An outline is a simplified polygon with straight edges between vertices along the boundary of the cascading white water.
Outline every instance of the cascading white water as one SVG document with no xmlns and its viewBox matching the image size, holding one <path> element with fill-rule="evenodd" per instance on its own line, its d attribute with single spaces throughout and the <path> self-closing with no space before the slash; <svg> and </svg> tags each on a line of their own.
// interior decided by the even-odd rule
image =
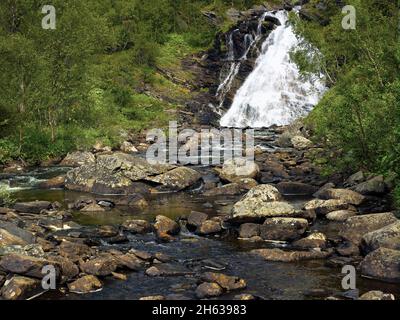
<svg viewBox="0 0 400 320">
<path fill-rule="evenodd" d="M 282 24 L 273 30 L 262 46 L 262 53 L 257 60 L 255 68 L 235 95 L 231 108 L 222 118 L 220 122 L 221 126 L 242 128 L 247 127 L 259 128 L 274 125 L 286 125 L 298 118 L 306 115 L 318 102 L 325 89 L 323 82 L 318 78 L 306 80 L 301 78 L 297 65 L 290 61 L 290 50 L 299 44 L 291 26 L 287 24 L 288 16 L 286 10 L 268 14 L 279 19 Z"/>
</svg>

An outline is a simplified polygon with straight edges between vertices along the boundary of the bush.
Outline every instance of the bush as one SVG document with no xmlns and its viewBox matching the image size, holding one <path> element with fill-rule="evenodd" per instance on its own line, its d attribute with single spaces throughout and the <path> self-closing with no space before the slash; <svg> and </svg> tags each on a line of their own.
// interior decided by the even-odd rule
<svg viewBox="0 0 400 320">
<path fill-rule="evenodd" d="M 4 206 L 9 207 L 15 203 L 15 199 L 12 196 L 11 192 L 5 187 L 4 186 L 0 186 L 0 206 Z"/>
</svg>

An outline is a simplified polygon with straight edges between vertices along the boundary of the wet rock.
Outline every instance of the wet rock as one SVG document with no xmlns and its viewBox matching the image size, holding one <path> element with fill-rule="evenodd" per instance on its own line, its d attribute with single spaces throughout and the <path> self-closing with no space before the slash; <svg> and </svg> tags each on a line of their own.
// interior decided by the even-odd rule
<svg viewBox="0 0 400 320">
<path fill-rule="evenodd" d="M 332 257 L 328 259 L 325 264 L 327 267 L 334 268 L 341 268 L 346 265 L 352 265 L 354 266 L 359 264 L 360 262 L 360 257 Z"/>
<path fill-rule="evenodd" d="M 203 222 L 197 230 L 197 233 L 201 235 L 208 235 L 218 233 L 222 230 L 220 222 L 212 220 L 207 220 Z"/>
<path fill-rule="evenodd" d="M 154 256 L 150 253 L 143 251 L 132 249 L 129 252 L 134 254 L 137 257 L 142 260 L 147 261 L 152 261 L 153 257 Z"/>
<path fill-rule="evenodd" d="M 354 191 L 347 189 L 343 189 L 327 188 L 319 193 L 319 198 L 328 200 L 331 199 L 335 199 L 342 200 L 347 203 L 358 206 L 359 205 L 360 205 L 364 202 L 365 198 L 364 196 Z"/>
<path fill-rule="evenodd" d="M 61 161 L 60 166 L 65 166 L 78 167 L 84 165 L 95 163 L 95 157 L 92 153 L 88 152 L 85 152 L 78 151 L 70 153 Z"/>
<path fill-rule="evenodd" d="M 59 256 L 51 256 L 50 259 L 51 261 L 55 261 L 60 268 L 61 274 L 61 282 L 63 283 L 67 281 L 76 277 L 79 273 L 79 269 L 77 265 L 70 260 L 66 258 Z"/>
<path fill-rule="evenodd" d="M 129 278 L 125 275 L 120 273 L 112 272 L 112 274 L 113 278 L 118 280 L 125 281 Z"/>
<path fill-rule="evenodd" d="M 287 195 L 312 195 L 317 191 L 317 187 L 307 184 L 299 182 L 280 182 L 276 186 L 280 193 Z"/>
<path fill-rule="evenodd" d="M 294 148 L 298 150 L 302 150 L 307 149 L 311 147 L 313 143 L 308 139 L 304 137 L 300 136 L 294 136 L 291 140 L 291 142 Z"/>
<path fill-rule="evenodd" d="M 65 184 L 65 176 L 59 176 L 50 179 L 46 181 L 42 182 L 38 185 L 38 188 L 43 189 L 60 189 L 64 188 Z"/>
<path fill-rule="evenodd" d="M 235 182 L 239 187 L 241 190 L 245 190 L 247 191 L 252 189 L 258 185 L 258 183 L 255 179 L 249 178 L 238 178 L 240 179 L 236 179 Z"/>
<path fill-rule="evenodd" d="M 165 233 L 169 235 L 175 235 L 179 234 L 180 230 L 180 228 L 178 224 L 174 221 L 167 217 L 160 215 L 159 214 L 156 218 L 156 223 L 155 221 L 154 227 L 158 234 L 159 233 Z"/>
<path fill-rule="evenodd" d="M 120 206 L 126 206 L 132 208 L 140 209 L 142 210 L 148 207 L 149 205 L 148 201 L 147 201 L 143 195 L 139 194 L 134 194 L 136 195 L 132 195 L 121 197 L 120 197 L 114 201 L 115 205 Z"/>
<path fill-rule="evenodd" d="M 324 215 L 324 216 L 333 211 L 346 210 L 349 208 L 349 204 L 345 201 L 336 199 L 326 200 L 315 199 L 306 203 L 304 207 L 305 210 L 311 213 L 315 213 L 317 215 Z"/>
<path fill-rule="evenodd" d="M 101 206 L 96 203 L 92 203 L 90 204 L 89 204 L 80 210 L 82 212 L 105 212 L 106 210 L 105 208 Z"/>
<path fill-rule="evenodd" d="M 345 182 L 345 186 L 349 186 L 350 187 L 358 184 L 364 181 L 365 180 L 365 176 L 363 172 L 362 171 L 358 171 L 349 177 Z"/>
<path fill-rule="evenodd" d="M 145 263 L 133 254 L 129 253 L 127 253 L 128 254 L 114 256 L 119 268 L 126 268 L 133 271 L 140 271 L 144 264 Z"/>
<path fill-rule="evenodd" d="M 393 294 L 384 293 L 381 291 L 370 291 L 368 292 L 363 294 L 359 299 L 360 300 L 395 300 L 395 298 Z"/>
<path fill-rule="evenodd" d="M 260 171 L 259 167 L 255 162 L 244 159 L 231 159 L 224 162 L 222 169 L 218 172 L 222 180 L 230 182 L 235 182 L 239 179 L 248 178 L 255 179 L 258 175 Z"/>
<path fill-rule="evenodd" d="M 356 256 L 360 255 L 360 253 L 359 246 L 351 242 L 346 242 L 344 243 L 339 245 L 336 249 L 337 253 L 342 256 L 347 257 L 352 256 Z"/>
<path fill-rule="evenodd" d="M 194 228 L 200 227 L 202 223 L 206 221 L 208 219 L 208 215 L 205 213 L 194 211 L 192 211 L 188 217 L 187 221 L 187 225 Z"/>
<path fill-rule="evenodd" d="M 104 225 L 96 229 L 96 235 L 100 237 L 108 238 L 109 237 L 114 237 L 118 235 L 119 235 L 119 231 L 117 227 L 114 226 Z"/>
<path fill-rule="evenodd" d="M 371 214 L 352 217 L 348 218 L 341 228 L 339 235 L 345 239 L 355 243 L 359 244 L 364 234 L 380 229 L 384 227 L 393 223 L 397 222 L 397 218 L 391 212 L 385 213 Z"/>
<path fill-rule="evenodd" d="M 344 222 L 349 218 L 357 215 L 357 212 L 349 210 L 340 210 L 338 211 L 334 211 L 327 214 L 326 217 L 328 220 L 338 222 Z"/>
<path fill-rule="evenodd" d="M 93 292 L 99 291 L 103 286 L 101 282 L 96 276 L 92 275 L 86 275 L 69 284 L 68 285 L 69 291 L 73 293 L 82 294 L 87 294 Z"/>
<path fill-rule="evenodd" d="M 323 249 L 326 248 L 327 244 L 327 238 L 324 234 L 319 232 L 316 232 L 311 234 L 305 238 L 295 241 L 292 245 L 299 248 L 304 249 L 308 249 L 319 248 Z"/>
<path fill-rule="evenodd" d="M 82 258 L 83 259 L 90 257 L 93 253 L 92 249 L 88 246 L 84 244 L 76 242 L 64 241 L 62 241 L 62 242 L 58 248 L 59 253 L 61 256 L 71 260 L 75 262 Z"/>
<path fill-rule="evenodd" d="M 4 229 L 0 229 L 0 248 L 5 246 L 14 245 L 19 245 L 23 246 L 27 244 L 27 242 L 20 238 L 10 233 L 6 230 Z"/>
<path fill-rule="evenodd" d="M 361 246 L 364 253 L 368 253 L 382 247 L 383 248 L 393 249 L 396 250 L 400 250 L 400 220 L 394 223 L 386 226 L 382 228 L 368 233 L 363 235 L 361 242 Z"/>
<path fill-rule="evenodd" d="M 101 276 L 105 276 L 109 275 L 117 269 L 118 265 L 117 261 L 111 256 L 107 256 L 103 257 L 99 257 L 91 260 L 89 260 L 86 262 L 81 261 L 80 264 L 80 269 L 85 273 L 90 275 Z"/>
<path fill-rule="evenodd" d="M 125 153 L 137 153 L 138 151 L 134 145 L 131 142 L 125 141 L 121 144 L 120 150 Z"/>
<path fill-rule="evenodd" d="M 204 282 L 198 286 L 195 292 L 198 299 L 217 297 L 223 294 L 223 289 L 216 283 L 212 283 Z"/>
<path fill-rule="evenodd" d="M 210 283 L 217 283 L 219 286 L 228 291 L 243 289 L 247 286 L 246 281 L 235 276 L 229 276 L 224 274 L 211 272 L 207 272 L 202 275 L 201 280 Z"/>
<path fill-rule="evenodd" d="M 13 253 L 23 255 L 41 258 L 43 258 L 45 255 L 44 251 L 41 245 L 37 244 L 31 244 L 23 246 L 19 245 L 14 245 L 0 246 L 0 256 L 11 254 Z"/>
<path fill-rule="evenodd" d="M 260 235 L 260 224 L 248 223 L 243 223 L 245 224 L 240 225 L 239 232 L 239 237 L 244 239 L 249 238 L 255 237 Z"/>
<path fill-rule="evenodd" d="M 316 198 L 320 198 L 320 195 L 324 192 L 326 191 L 324 190 L 335 188 L 335 184 L 331 182 L 327 182 L 329 183 L 324 184 L 318 191 L 313 194 L 314 197 Z"/>
<path fill-rule="evenodd" d="M 212 189 L 205 192 L 204 193 L 205 196 L 211 196 L 230 195 L 238 195 L 242 193 L 242 189 L 240 187 L 237 183 L 232 183 Z"/>
<path fill-rule="evenodd" d="M 31 292 L 38 287 L 40 283 L 38 280 L 20 276 L 14 276 L 8 281 L 6 281 L 1 291 L 1 296 L 6 300 L 16 300 L 24 298 Z"/>
<path fill-rule="evenodd" d="M 43 210 L 49 210 L 52 208 L 52 204 L 50 202 L 46 201 L 34 201 L 30 202 L 20 202 L 15 204 L 13 208 L 17 211 L 19 212 L 28 213 L 39 214 Z"/>
<path fill-rule="evenodd" d="M 153 301 L 157 301 L 166 300 L 166 298 L 164 296 L 160 295 L 156 295 L 154 296 L 147 296 L 139 298 L 139 300 L 140 300 L 147 301 L 145 300 Z"/>
<path fill-rule="evenodd" d="M 122 225 L 123 228 L 131 233 L 136 234 L 144 234 L 152 232 L 152 227 L 150 223 L 148 221 L 144 220 L 126 220 Z"/>
<path fill-rule="evenodd" d="M 384 177 L 382 176 L 377 176 L 368 180 L 353 187 L 352 189 L 357 192 L 363 195 L 380 195 L 385 193 L 387 189 L 384 181 Z"/>
<path fill-rule="evenodd" d="M 149 268 L 145 271 L 146 275 L 153 277 L 164 276 L 162 277 L 176 276 L 193 275 L 194 273 L 185 267 L 185 266 L 177 264 L 159 264 L 153 266 Z"/>
<path fill-rule="evenodd" d="M 11 273 L 42 279 L 43 277 L 42 270 L 44 266 L 53 265 L 56 271 L 57 279 L 60 274 L 60 268 L 58 264 L 53 261 L 42 258 L 39 258 L 17 254 L 9 254 L 2 257 L 0 261 L 0 269 L 5 271 Z"/>
<path fill-rule="evenodd" d="M 193 185 L 201 179 L 201 174 L 194 170 L 190 168 L 184 167 L 179 167 L 160 175 L 153 177 L 147 177 L 146 180 L 153 182 L 158 183 L 169 189 L 174 190 L 182 190 L 188 187 Z"/>
<path fill-rule="evenodd" d="M 252 300 L 256 300 L 256 297 L 251 294 L 239 294 L 241 295 L 236 295 L 234 296 L 234 300 L 244 300 L 242 301 L 250 300 L 248 301 Z"/>
<path fill-rule="evenodd" d="M 361 263 L 360 266 L 361 272 L 364 277 L 366 277 L 389 282 L 400 282 L 400 251 L 396 250 L 388 249 L 384 248 L 380 248 L 368 254 Z"/>
<path fill-rule="evenodd" d="M 279 262 L 294 262 L 306 260 L 323 259 L 327 258 L 332 253 L 329 251 L 312 250 L 310 251 L 286 251 L 279 249 L 257 249 L 250 252 L 260 256 L 264 259 L 268 261 Z"/>
<path fill-rule="evenodd" d="M 264 224 L 260 226 L 260 234 L 261 238 L 265 240 L 288 241 L 294 240 L 298 238 L 305 233 L 308 226 L 308 221 L 304 219 L 292 218 L 271 218 L 265 220 Z"/>
</svg>

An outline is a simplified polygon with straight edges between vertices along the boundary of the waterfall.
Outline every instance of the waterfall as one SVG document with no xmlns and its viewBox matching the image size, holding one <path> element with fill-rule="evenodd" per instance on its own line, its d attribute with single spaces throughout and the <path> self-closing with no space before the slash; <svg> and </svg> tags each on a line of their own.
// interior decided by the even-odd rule
<svg viewBox="0 0 400 320">
<path fill-rule="evenodd" d="M 272 31 L 262 46 L 262 52 L 256 62 L 255 68 L 235 95 L 232 105 L 229 110 L 222 118 L 220 122 L 221 126 L 242 128 L 247 127 L 259 128 L 274 125 L 286 125 L 310 112 L 318 102 L 325 89 L 322 79 L 317 78 L 305 80 L 300 75 L 297 65 L 290 60 L 290 50 L 301 42 L 295 35 L 291 25 L 287 24 L 288 18 L 287 12 L 283 10 L 268 14 L 279 19 L 282 24 Z"/>
<path fill-rule="evenodd" d="M 226 94 L 230 91 L 232 84 L 238 73 L 241 66 L 242 62 L 246 60 L 249 52 L 258 42 L 262 36 L 262 24 L 266 17 L 267 13 L 264 13 L 259 20 L 257 30 L 255 35 L 251 34 L 246 34 L 244 38 L 245 50 L 241 57 L 239 59 L 235 59 L 234 43 L 233 38 L 234 34 L 240 30 L 237 29 L 233 30 L 229 35 L 227 46 L 228 48 L 227 59 L 230 63 L 229 71 L 218 87 L 216 95 L 220 103 L 219 107 L 221 108 L 225 100 Z"/>
</svg>

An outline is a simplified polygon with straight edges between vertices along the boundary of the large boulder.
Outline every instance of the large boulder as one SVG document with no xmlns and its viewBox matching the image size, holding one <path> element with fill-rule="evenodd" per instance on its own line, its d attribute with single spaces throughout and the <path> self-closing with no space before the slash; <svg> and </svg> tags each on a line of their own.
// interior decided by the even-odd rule
<svg viewBox="0 0 400 320">
<path fill-rule="evenodd" d="M 327 188 L 319 193 L 319 198 L 327 200 L 332 199 L 338 199 L 353 205 L 359 206 L 358 205 L 362 204 L 365 199 L 366 198 L 362 195 L 354 191 L 347 189 L 343 189 Z"/>
<path fill-rule="evenodd" d="M 359 244 L 364 234 L 377 230 L 394 223 L 397 222 L 397 218 L 392 214 L 394 213 L 387 213 L 372 214 L 357 216 L 348 218 L 341 228 L 339 235 L 345 239 L 354 243 Z"/>
<path fill-rule="evenodd" d="M 256 249 L 251 251 L 251 253 L 255 254 L 261 257 L 267 261 L 278 262 L 296 262 L 305 260 L 324 259 L 328 257 L 332 253 L 329 251 L 312 250 L 310 251 L 286 251 L 279 249 Z"/>
<path fill-rule="evenodd" d="M 361 272 L 364 277 L 366 277 L 389 282 L 400 282 L 400 251 L 384 248 L 380 248 L 368 254 L 361 263 L 360 266 Z"/>
<path fill-rule="evenodd" d="M 322 215 L 326 215 L 331 212 L 341 210 L 345 210 L 349 209 L 349 205 L 346 201 L 342 200 L 335 199 L 325 200 L 315 199 L 308 202 L 304 205 L 304 210 L 311 214 Z"/>
<path fill-rule="evenodd" d="M 77 151 L 67 154 L 67 156 L 61 161 L 60 165 L 62 166 L 73 167 L 78 167 L 84 165 L 91 164 L 95 163 L 95 156 L 90 152 L 81 151 Z"/>
<path fill-rule="evenodd" d="M 363 235 L 361 243 L 363 251 L 367 253 L 375 250 L 379 248 L 387 248 L 391 249 L 400 250 L 400 220 L 394 223 L 386 226 L 382 228 L 368 233 Z"/>
<path fill-rule="evenodd" d="M 224 162 L 222 169 L 218 172 L 222 180 L 230 182 L 235 182 L 240 179 L 247 178 L 251 178 L 253 179 L 257 177 L 260 171 L 259 167 L 255 162 L 244 159 L 231 159 Z"/>
<path fill-rule="evenodd" d="M 352 189 L 357 192 L 363 195 L 379 195 L 383 194 L 387 191 L 387 187 L 385 183 L 384 178 L 383 176 L 376 176 L 366 181 L 356 185 Z"/>
<path fill-rule="evenodd" d="M 152 177 L 146 177 L 145 180 L 161 184 L 163 186 L 171 190 L 175 190 L 177 191 L 182 190 L 193 185 L 201 179 L 201 174 L 195 170 L 185 167 L 179 167 L 172 170 L 156 176 Z"/>
<path fill-rule="evenodd" d="M 260 234 L 261 238 L 265 240 L 288 241 L 294 240 L 298 238 L 305 233 L 308 226 L 308 221 L 304 219 L 290 218 L 272 218 L 270 219 L 266 219 L 263 225 L 260 226 Z"/>
</svg>

